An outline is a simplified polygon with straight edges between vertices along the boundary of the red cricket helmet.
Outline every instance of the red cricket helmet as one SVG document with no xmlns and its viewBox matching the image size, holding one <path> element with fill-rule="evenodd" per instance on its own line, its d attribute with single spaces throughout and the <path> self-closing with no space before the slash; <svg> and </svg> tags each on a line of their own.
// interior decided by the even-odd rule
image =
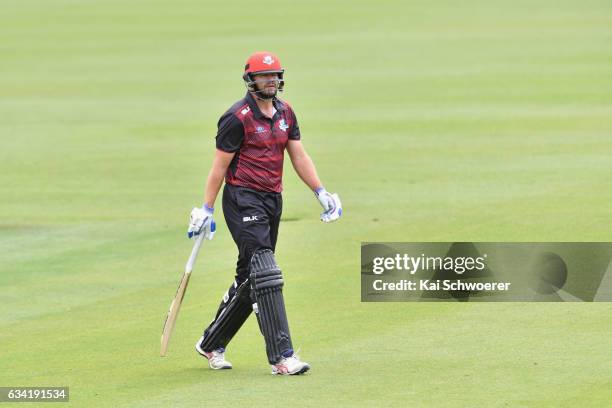
<svg viewBox="0 0 612 408">
<path fill-rule="evenodd" d="M 253 75 L 258 74 L 277 73 L 279 78 L 278 91 L 282 93 L 284 86 L 284 80 L 283 78 L 284 70 L 281 65 L 280 61 L 276 55 L 270 52 L 264 51 L 256 52 L 249 57 L 246 63 L 243 78 L 247 87 L 250 92 L 256 92 L 255 83 L 253 79 Z"/>
</svg>

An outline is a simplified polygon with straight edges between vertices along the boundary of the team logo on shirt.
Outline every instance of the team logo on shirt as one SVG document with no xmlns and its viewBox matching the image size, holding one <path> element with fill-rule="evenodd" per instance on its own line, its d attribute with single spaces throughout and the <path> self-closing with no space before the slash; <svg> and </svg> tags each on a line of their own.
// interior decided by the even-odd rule
<svg viewBox="0 0 612 408">
<path fill-rule="evenodd" d="M 263 133 L 265 132 L 265 128 L 261 126 L 257 126 L 256 129 L 255 133 Z"/>
<path fill-rule="evenodd" d="M 289 127 L 286 122 L 285 119 L 281 119 L 279 123 L 279 127 L 281 130 L 286 132 L 286 131 L 288 128 Z"/>
<path fill-rule="evenodd" d="M 250 110 L 250 109 L 251 108 L 248 107 L 244 108 L 241 112 L 242 115 L 246 115 Z"/>
<path fill-rule="evenodd" d="M 269 55 L 266 55 L 263 60 L 262 62 L 265 64 L 270 65 L 272 65 L 274 62 L 273 58 Z"/>
</svg>

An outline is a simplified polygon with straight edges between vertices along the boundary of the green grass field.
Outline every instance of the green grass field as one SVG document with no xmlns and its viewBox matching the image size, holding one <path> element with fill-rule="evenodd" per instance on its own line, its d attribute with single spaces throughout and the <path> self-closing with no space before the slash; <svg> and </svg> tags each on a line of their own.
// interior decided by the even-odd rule
<svg viewBox="0 0 612 408">
<path fill-rule="evenodd" d="M 0 137 L 0 386 L 70 386 L 71 407 L 209 407 L 284 405 L 294 407 L 605 407 L 612 402 L 612 304 L 458 303 L 360 303 L 360 241 L 612 241 L 612 4 L 607 1 L 424 2 L 362 1 L 265 2 L 1 0 Z M 161 328 L 192 244 L 185 236 L 190 208 L 201 203 L 218 117 L 245 92 L 240 78 L 247 55 L 262 48 L 278 53 L 286 68 L 286 98 L 297 111 L 304 143 L 328 188 L 342 196 L 345 212 L 341 222 L 327 226 L 318 221 L 319 204 L 286 164 L 284 221 L 276 254 L 286 278 L 285 295 L 294 342 L 313 369 L 304 377 L 271 377 L 257 323 L 252 317 L 228 348 L 234 370 L 213 373 L 192 347 L 211 318 L 232 277 L 236 250 L 223 221 L 214 240 L 204 244 L 166 359 L 158 357 Z"/>
</svg>

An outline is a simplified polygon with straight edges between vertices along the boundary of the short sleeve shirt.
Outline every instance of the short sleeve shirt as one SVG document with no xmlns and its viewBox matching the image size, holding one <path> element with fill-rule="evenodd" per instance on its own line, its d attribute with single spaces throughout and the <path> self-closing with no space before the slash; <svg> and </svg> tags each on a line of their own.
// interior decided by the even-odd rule
<svg viewBox="0 0 612 408">
<path fill-rule="evenodd" d="M 247 93 L 245 97 L 236 103 L 222 115 L 218 123 L 218 130 L 216 138 L 216 148 L 228 152 L 236 153 L 229 167 L 225 177 L 226 183 L 250 188 L 261 191 L 275 192 L 280 193 L 282 189 L 282 174 L 285 148 L 289 140 L 300 140 L 300 132 L 297 119 L 290 105 L 286 101 L 277 100 L 273 101 L 276 111 L 273 118 L 269 118 L 263 115 L 251 94 Z"/>
</svg>

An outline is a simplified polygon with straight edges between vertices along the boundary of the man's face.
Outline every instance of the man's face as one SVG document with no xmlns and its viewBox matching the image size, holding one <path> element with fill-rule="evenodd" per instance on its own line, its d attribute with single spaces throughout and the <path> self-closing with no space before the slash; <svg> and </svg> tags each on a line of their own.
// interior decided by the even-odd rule
<svg viewBox="0 0 612 408">
<path fill-rule="evenodd" d="M 265 74 L 257 74 L 253 75 L 253 79 L 256 84 L 256 88 L 263 97 L 272 98 L 277 94 L 279 82 L 278 73 L 267 73 Z"/>
</svg>

